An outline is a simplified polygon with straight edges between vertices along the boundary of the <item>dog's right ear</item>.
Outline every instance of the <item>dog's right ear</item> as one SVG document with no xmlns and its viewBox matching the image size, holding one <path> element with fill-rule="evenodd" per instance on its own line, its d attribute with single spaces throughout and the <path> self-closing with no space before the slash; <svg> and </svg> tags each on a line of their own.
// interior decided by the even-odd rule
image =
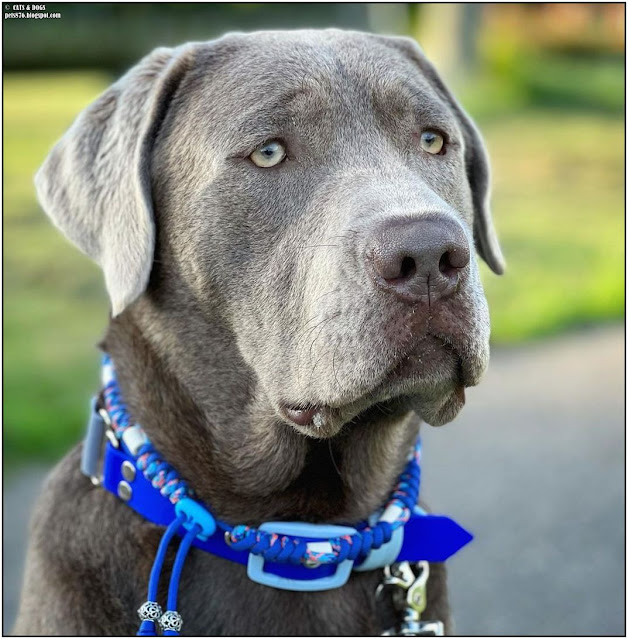
<svg viewBox="0 0 628 639">
<path fill-rule="evenodd" d="M 160 48 L 149 54 L 82 112 L 50 153 L 34 179 L 38 197 L 45 211 L 68 238 L 101 266 L 112 305 L 112 316 L 117 315 L 143 292 L 149 279 L 153 258 L 155 235 L 151 192 L 150 163 L 153 144 L 170 102 L 185 73 L 192 64 L 195 49 L 191 44 L 176 49 Z"/>
</svg>

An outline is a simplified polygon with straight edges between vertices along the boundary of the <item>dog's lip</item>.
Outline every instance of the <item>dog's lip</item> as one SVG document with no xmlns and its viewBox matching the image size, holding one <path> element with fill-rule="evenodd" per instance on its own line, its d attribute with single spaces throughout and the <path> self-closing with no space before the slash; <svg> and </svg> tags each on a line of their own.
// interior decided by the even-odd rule
<svg viewBox="0 0 628 639">
<path fill-rule="evenodd" d="M 320 429 L 327 425 L 335 416 L 335 409 L 329 406 L 307 404 L 303 405 L 292 405 L 285 403 L 281 403 L 279 409 L 282 417 L 293 424 L 300 427 L 312 427 Z"/>
<path fill-rule="evenodd" d="M 283 403 L 280 407 L 281 414 L 289 421 L 299 426 L 306 426 L 312 424 L 316 416 L 317 418 L 318 408 L 310 405 L 302 407 L 288 405 Z"/>
</svg>

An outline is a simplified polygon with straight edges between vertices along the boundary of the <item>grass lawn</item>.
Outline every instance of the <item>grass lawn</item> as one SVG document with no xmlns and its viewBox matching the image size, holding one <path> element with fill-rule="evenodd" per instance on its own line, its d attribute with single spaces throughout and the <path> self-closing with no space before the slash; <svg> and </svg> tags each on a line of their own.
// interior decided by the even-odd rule
<svg viewBox="0 0 628 639">
<path fill-rule="evenodd" d="M 624 294 L 624 128 L 622 116 L 586 111 L 528 109 L 479 117 L 491 153 L 494 173 L 493 210 L 508 264 L 507 274 L 500 279 L 484 269 L 484 280 L 493 318 L 493 343 L 511 343 L 554 333 L 565 328 L 623 316 Z M 95 73 L 53 73 L 45 74 L 4 74 L 4 360 L 4 459 L 9 465 L 26 457 L 57 458 L 82 432 L 90 395 L 98 386 L 98 356 L 94 346 L 104 331 L 108 307 L 99 270 L 56 232 L 36 204 L 31 178 L 50 147 L 80 111 L 111 81 L 106 75 Z"/>
</svg>

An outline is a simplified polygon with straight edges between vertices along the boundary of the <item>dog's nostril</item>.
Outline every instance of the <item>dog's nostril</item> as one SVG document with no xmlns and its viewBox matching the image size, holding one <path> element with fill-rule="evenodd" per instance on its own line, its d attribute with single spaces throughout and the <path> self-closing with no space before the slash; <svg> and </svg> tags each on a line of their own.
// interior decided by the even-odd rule
<svg viewBox="0 0 628 639">
<path fill-rule="evenodd" d="M 439 271 L 444 275 L 449 278 L 454 276 L 457 272 L 458 268 L 454 266 L 451 262 L 450 254 L 448 250 L 441 257 L 439 261 Z"/>
<path fill-rule="evenodd" d="M 415 260 L 411 257 L 407 256 L 402 259 L 399 275 L 397 279 L 407 279 L 415 275 L 417 269 Z"/>
</svg>

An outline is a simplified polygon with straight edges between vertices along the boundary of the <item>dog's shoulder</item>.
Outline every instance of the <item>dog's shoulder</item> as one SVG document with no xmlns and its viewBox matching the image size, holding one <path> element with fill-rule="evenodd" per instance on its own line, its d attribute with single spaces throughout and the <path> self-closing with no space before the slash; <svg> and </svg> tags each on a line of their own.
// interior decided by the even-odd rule
<svg viewBox="0 0 628 639">
<path fill-rule="evenodd" d="M 118 509 L 113 507 L 115 499 L 99 487 L 95 486 L 80 472 L 80 459 L 83 444 L 79 444 L 64 457 L 53 469 L 44 481 L 31 521 L 31 532 L 35 544 L 45 545 L 52 554 L 46 553 L 53 558 L 60 555 L 64 563 L 73 562 L 72 557 L 87 551 L 90 556 L 99 555 L 92 546 L 91 534 L 96 526 L 100 530 L 110 527 L 111 519 L 119 517 Z"/>
<path fill-rule="evenodd" d="M 45 481 L 32 517 L 25 586 L 15 630 L 28 634 L 55 634 L 55 627 L 62 634 L 127 634 L 134 631 L 135 618 L 128 618 L 128 601 L 141 603 L 141 591 L 150 570 L 151 554 L 158 544 L 160 532 L 157 527 L 147 523 L 101 487 L 95 486 L 80 471 L 81 444 L 70 452 L 51 472 Z M 78 608 L 83 611 L 80 616 L 71 613 Z M 70 619 L 75 626 L 70 628 Z"/>
</svg>

